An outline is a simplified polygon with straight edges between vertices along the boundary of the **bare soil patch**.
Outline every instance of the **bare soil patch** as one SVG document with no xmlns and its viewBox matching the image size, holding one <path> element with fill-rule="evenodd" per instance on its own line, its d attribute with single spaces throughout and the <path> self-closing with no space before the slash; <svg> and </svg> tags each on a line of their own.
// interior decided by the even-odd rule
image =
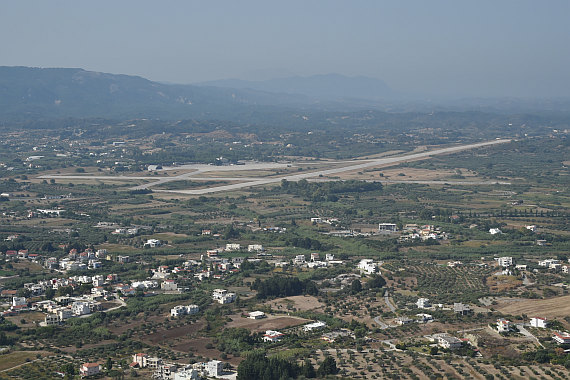
<svg viewBox="0 0 570 380">
<path fill-rule="evenodd" d="M 569 315 L 570 315 L 570 295 L 543 300 L 529 299 L 504 299 L 498 300 L 499 303 L 494 308 L 502 313 L 516 315 L 525 314 L 530 317 L 535 317 L 557 318 L 561 319 Z"/>
<path fill-rule="evenodd" d="M 325 306 L 323 303 L 319 302 L 317 298 L 313 296 L 289 296 L 291 297 L 279 298 L 267 302 L 265 305 L 269 306 L 276 309 L 285 310 L 292 310 L 293 307 L 298 311 L 307 311 L 319 309 L 323 308 Z"/>
<path fill-rule="evenodd" d="M 278 330 L 311 322 L 310 320 L 303 318 L 291 316 L 277 316 L 269 315 L 265 318 L 255 320 L 243 317 L 239 315 L 234 315 L 231 317 L 233 321 L 226 324 L 226 328 L 245 328 L 254 332 L 262 332 L 268 330 Z"/>
</svg>

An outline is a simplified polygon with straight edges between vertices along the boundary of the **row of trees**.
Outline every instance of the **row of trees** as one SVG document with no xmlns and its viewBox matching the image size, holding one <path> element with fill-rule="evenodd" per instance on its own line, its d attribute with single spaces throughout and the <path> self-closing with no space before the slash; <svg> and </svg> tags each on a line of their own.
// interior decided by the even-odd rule
<svg viewBox="0 0 570 380">
<path fill-rule="evenodd" d="M 299 295 L 304 293 L 312 295 L 318 295 L 318 289 L 315 283 L 309 280 L 302 281 L 295 277 L 291 277 L 277 276 L 261 281 L 258 277 L 251 286 L 251 289 L 257 291 L 257 297 L 262 299 L 273 296 L 278 297 L 282 297 Z"/>
<path fill-rule="evenodd" d="M 269 358 L 262 352 L 254 352 L 241 362 L 238 368 L 237 380 L 248 380 L 253 379 L 264 380 L 287 379 L 296 378 L 302 376 L 305 378 L 321 378 L 330 375 L 336 375 L 339 371 L 335 359 L 329 356 L 325 358 L 316 371 L 310 360 L 306 359 L 303 365 L 299 365 L 291 361 L 273 356 Z"/>
<path fill-rule="evenodd" d="M 295 182 L 290 182 L 284 179 L 281 183 L 281 190 L 283 190 L 290 194 L 300 195 L 313 201 L 327 201 L 336 202 L 340 198 L 335 194 L 354 193 L 358 193 L 382 190 L 382 184 L 379 182 L 371 182 L 351 180 L 345 181 L 335 181 L 319 183 L 310 183 L 305 179 Z"/>
</svg>

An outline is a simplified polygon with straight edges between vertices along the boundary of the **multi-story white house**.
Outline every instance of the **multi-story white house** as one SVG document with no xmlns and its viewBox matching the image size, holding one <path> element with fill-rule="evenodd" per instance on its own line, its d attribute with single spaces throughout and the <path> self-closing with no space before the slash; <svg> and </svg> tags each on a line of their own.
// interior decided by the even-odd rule
<svg viewBox="0 0 570 380">
<path fill-rule="evenodd" d="M 301 265 L 305 264 L 306 260 L 305 256 L 303 255 L 296 255 L 294 259 L 293 258 L 293 263 L 296 265 Z"/>
<path fill-rule="evenodd" d="M 449 335 L 443 334 L 441 334 L 437 336 L 438 345 L 443 348 L 448 349 L 455 349 L 460 348 L 462 344 L 461 340 L 455 337 Z"/>
<path fill-rule="evenodd" d="M 264 251 L 263 245 L 259 244 L 251 244 L 249 245 L 248 246 L 248 252 L 260 252 Z"/>
<path fill-rule="evenodd" d="M 559 344 L 570 344 L 570 334 L 569 334 L 565 332 L 555 332 L 553 338 L 553 340 Z"/>
<path fill-rule="evenodd" d="M 193 305 L 186 305 L 188 306 L 181 305 L 175 306 L 175 307 L 171 309 L 171 316 L 176 317 L 183 315 L 191 315 L 195 314 L 199 312 L 199 306 L 197 305 L 191 304 Z"/>
<path fill-rule="evenodd" d="M 221 304 L 225 304 L 232 303 L 236 298 L 236 293 L 228 292 L 227 290 L 223 289 L 214 289 L 212 297 L 214 300 Z"/>
<path fill-rule="evenodd" d="M 546 328 L 548 324 L 548 322 L 546 318 L 537 317 L 533 317 L 530 321 L 530 325 L 533 327 L 540 328 Z"/>
<path fill-rule="evenodd" d="M 377 263 L 374 263 L 372 259 L 362 259 L 359 263 L 357 267 L 362 273 L 371 274 L 378 273 L 378 267 Z"/>
<path fill-rule="evenodd" d="M 84 377 L 96 375 L 100 373 L 100 365 L 97 363 L 84 363 L 80 368 L 80 373 L 82 377 Z"/>
<path fill-rule="evenodd" d="M 90 309 L 89 304 L 88 302 L 80 301 L 74 301 L 72 305 L 72 313 L 77 316 L 86 315 L 86 314 L 90 314 Z"/>
<path fill-rule="evenodd" d="M 500 332 L 507 332 L 511 331 L 512 325 L 510 321 L 505 319 L 501 319 L 503 318 L 497 320 L 497 331 Z"/>
<path fill-rule="evenodd" d="M 511 257 L 501 257 L 496 259 L 499 265 L 503 267 L 508 267 L 513 265 L 513 258 Z"/>
<path fill-rule="evenodd" d="M 426 309 L 431 307 L 431 303 L 430 303 L 429 299 L 425 298 L 419 298 L 416 304 L 418 308 L 422 309 Z"/>
<path fill-rule="evenodd" d="M 207 374 L 207 376 L 213 377 L 217 377 L 223 374 L 223 362 L 216 360 L 212 360 L 208 362 L 207 361 L 205 368 L 205 370 Z"/>
</svg>

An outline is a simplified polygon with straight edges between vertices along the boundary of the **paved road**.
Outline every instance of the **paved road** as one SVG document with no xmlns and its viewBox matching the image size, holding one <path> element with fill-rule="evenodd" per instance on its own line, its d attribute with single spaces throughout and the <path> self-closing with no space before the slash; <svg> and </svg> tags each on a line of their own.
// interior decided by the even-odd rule
<svg viewBox="0 0 570 380">
<path fill-rule="evenodd" d="M 516 324 L 517 328 L 518 328 L 520 333 L 534 340 L 540 347 L 544 348 L 544 347 L 537 337 L 535 336 L 527 330 L 526 329 L 524 326 L 524 324 Z"/>
<path fill-rule="evenodd" d="M 307 179 L 320 176 L 331 175 L 349 171 L 355 171 L 372 167 L 418 159 L 421 159 L 436 155 L 459 152 L 459 151 L 506 143 L 512 140 L 502 139 L 504 140 L 496 140 L 480 143 L 456 146 L 447 148 L 438 149 L 431 151 L 424 152 L 399 156 L 381 158 L 375 159 L 358 161 L 362 163 L 354 164 L 355 161 L 346 161 L 349 165 L 342 167 L 289 175 L 267 178 L 263 178 L 253 181 L 248 181 L 241 183 L 211 187 L 210 188 L 186 190 L 154 190 L 158 192 L 179 193 L 183 194 L 200 195 L 216 192 L 236 190 L 249 187 L 278 183 L 284 179 L 290 181 L 298 181 L 302 179 Z M 141 185 L 147 187 L 154 186 L 156 183 Z M 172 179 L 178 177 L 170 177 Z M 136 187 L 135 189 L 142 187 Z"/>
<path fill-rule="evenodd" d="M 391 327 L 392 326 L 387 325 L 387 324 L 380 320 L 380 316 L 378 316 L 373 319 L 375 323 L 377 323 L 380 327 L 380 329 L 387 329 Z"/>
<path fill-rule="evenodd" d="M 395 307 L 391 302 L 389 298 L 389 294 L 387 290 L 384 295 L 384 299 L 386 304 L 392 312 L 396 313 L 396 309 Z"/>
</svg>

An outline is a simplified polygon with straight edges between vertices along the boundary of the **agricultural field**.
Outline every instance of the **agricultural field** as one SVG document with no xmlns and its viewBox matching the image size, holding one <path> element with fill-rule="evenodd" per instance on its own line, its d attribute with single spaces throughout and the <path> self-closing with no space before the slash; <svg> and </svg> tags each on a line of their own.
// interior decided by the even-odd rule
<svg viewBox="0 0 570 380">
<path fill-rule="evenodd" d="M 567 379 L 568 357 L 552 339 L 553 333 L 570 329 L 569 275 L 561 269 L 568 264 L 570 245 L 568 174 L 562 165 L 569 146 L 563 141 L 544 137 L 508 141 L 463 151 L 371 165 L 372 161 L 452 146 L 443 141 L 439 144 L 420 132 L 418 140 L 391 130 L 382 136 L 388 143 L 354 153 L 356 137 L 336 148 L 306 136 L 318 151 L 313 156 L 306 145 L 294 155 L 277 141 L 229 151 L 238 134 L 217 133 L 214 145 L 175 136 L 154 135 L 144 142 L 133 139 L 119 151 L 112 144 L 92 145 L 65 158 L 48 155 L 41 167 L 18 167 L 2 178 L 3 190 L 11 195 L 0 202 L 0 284 L 2 295 L 0 341 L 1 378 L 79 378 L 77 371 L 82 362 L 98 362 L 107 378 L 152 378 L 154 370 L 128 367 L 135 353 L 143 352 L 179 367 L 219 359 L 234 372 L 250 360 L 275 360 L 310 372 L 307 362 L 316 370 L 333 359 L 338 371 L 328 375 L 352 378 Z M 47 304 L 69 310 L 78 299 L 93 305 L 89 312 L 46 327 Z M 447 334 L 460 340 L 458 351 L 439 347 L 433 334 Z M 192 191 L 257 181 L 255 186 L 195 195 Z M 495 329 L 499 318 L 509 319 L 518 330 L 501 334 Z M 25 160 L 33 151 L 10 151 L 0 147 L 4 158 Z M 552 324 L 544 330 L 527 326 L 531 317 L 547 318 Z M 176 315 L 174 307 L 198 306 L 196 313 Z M 268 342 L 263 337 L 270 329 L 283 334 L 278 341 Z M 69 149 L 45 140 L 38 140 L 48 149 Z M 432 305 L 421 310 L 417 305 L 418 298 L 428 298 Z M 538 264 L 544 260 L 556 260 L 560 267 L 550 268 Z M 266 318 L 248 319 L 247 314 L 262 310 Z M 512 264 L 502 268 L 497 259 L 511 256 Z M 469 309 L 463 315 L 453 309 L 459 302 Z M 164 169 L 147 169 L 161 157 Z M 394 225 L 393 231 L 379 231 L 379 223 Z M 228 299 L 215 296 L 220 291 L 235 294 Z M 25 305 L 14 306 L 14 297 L 25 298 Z M 176 140 L 169 149 L 163 149 L 166 138 Z M 304 328 L 305 324 L 323 322 L 313 330 Z M 190 153 L 194 168 L 184 166 Z M 482 141 L 471 136 L 461 143 Z M 294 133 L 298 145 L 305 137 Z M 233 159 L 220 163 L 222 154 Z M 490 229 L 502 230 L 492 236 Z"/>
</svg>

